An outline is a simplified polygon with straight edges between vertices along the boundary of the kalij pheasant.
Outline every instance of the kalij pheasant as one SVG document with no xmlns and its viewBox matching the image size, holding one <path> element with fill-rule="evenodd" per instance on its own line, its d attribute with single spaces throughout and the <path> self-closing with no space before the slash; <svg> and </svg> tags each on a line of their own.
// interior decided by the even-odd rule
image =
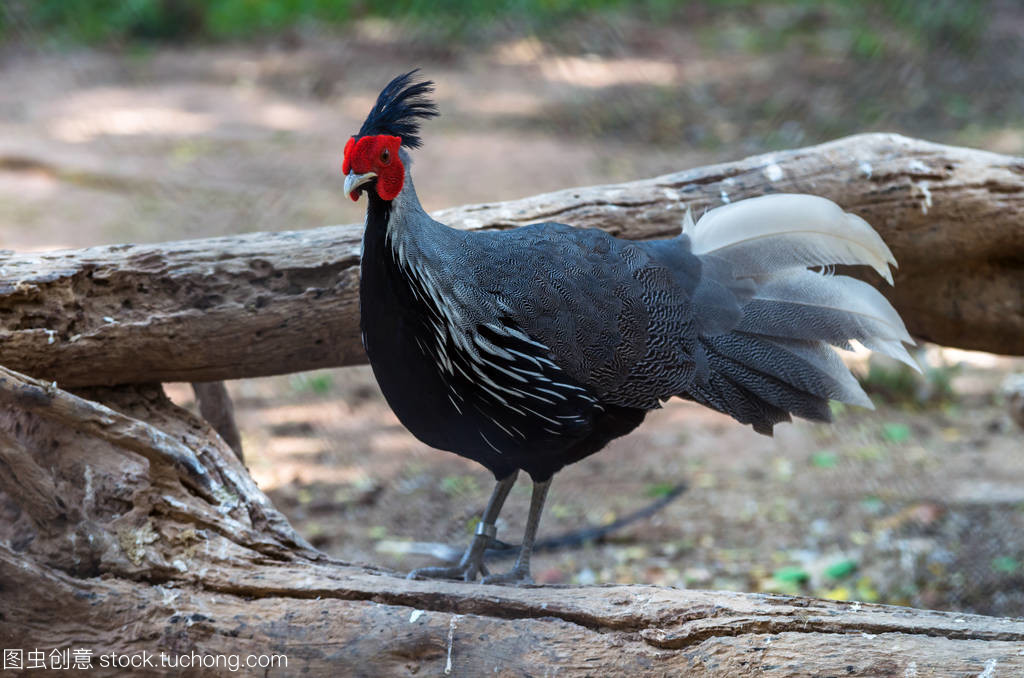
<svg viewBox="0 0 1024 678">
<path fill-rule="evenodd" d="M 829 399 L 870 407 L 870 401 L 831 346 L 849 349 L 851 339 L 915 366 L 902 343 L 913 343 L 896 311 L 873 286 L 830 271 L 833 264 L 869 265 L 891 283 L 890 265 L 896 263 L 880 236 L 863 220 L 820 196 L 777 194 L 742 201 L 709 211 L 695 224 L 687 214 L 682 234 L 670 239 L 641 242 L 624 241 L 597 230 L 547 222 L 495 233 L 455 230 L 432 219 L 421 207 L 412 184 L 408 151 L 420 146 L 419 121 L 438 114 L 429 97 L 433 83 L 415 81 L 415 70 L 388 83 L 358 133 L 348 141 L 343 156 L 344 190 L 355 201 L 365 190 L 368 200 L 361 264 L 360 297 L 362 339 L 381 391 L 402 423 L 424 443 L 477 461 L 493 472 L 498 481 L 471 544 L 457 567 L 420 569 L 409 575 L 471 579 L 488 573 L 482 558 L 496 531 L 495 521 L 520 469 L 533 477 L 533 494 L 521 551 L 511 572 L 483 577 L 486 584 L 530 581 L 529 559 L 551 475 L 637 428 L 647 412 L 673 396 L 696 401 L 767 434 L 792 415 L 826 422 L 830 417 Z"/>
</svg>

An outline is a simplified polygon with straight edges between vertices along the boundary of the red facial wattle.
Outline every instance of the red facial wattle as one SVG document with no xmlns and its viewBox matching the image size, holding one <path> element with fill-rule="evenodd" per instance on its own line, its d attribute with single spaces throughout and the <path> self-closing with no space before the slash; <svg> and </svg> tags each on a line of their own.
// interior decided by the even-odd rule
<svg viewBox="0 0 1024 678">
<path fill-rule="evenodd" d="M 342 171 L 347 176 L 350 172 L 361 175 L 372 172 L 376 175 L 375 185 L 378 196 L 385 201 L 393 200 L 400 192 L 404 183 L 404 167 L 399 155 L 401 137 L 386 135 L 375 135 L 358 138 L 350 138 L 345 147 Z M 357 188 L 350 193 L 351 200 L 357 201 L 362 188 Z"/>
</svg>

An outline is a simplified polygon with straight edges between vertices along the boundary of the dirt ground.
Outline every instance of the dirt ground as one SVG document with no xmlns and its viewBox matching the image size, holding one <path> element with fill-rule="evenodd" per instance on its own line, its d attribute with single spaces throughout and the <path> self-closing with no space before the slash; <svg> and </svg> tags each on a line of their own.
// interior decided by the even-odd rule
<svg viewBox="0 0 1024 678">
<path fill-rule="evenodd" d="M 571 186 L 636 179 L 769 149 L 815 142 L 836 134 L 882 128 L 1011 153 L 1024 153 L 1024 124 L 1003 114 L 1019 91 L 992 88 L 989 99 L 968 102 L 993 117 L 988 125 L 957 124 L 955 108 L 920 106 L 864 123 L 842 116 L 854 85 L 868 92 L 890 69 L 847 77 L 852 66 L 825 51 L 812 60 L 800 51 L 727 53 L 704 33 L 626 24 L 596 48 L 581 41 L 555 48 L 532 37 L 515 36 L 482 49 L 449 49 L 430 42 L 405 44 L 387 25 L 367 23 L 341 39 L 310 36 L 258 46 L 151 50 L 115 53 L 23 46 L 0 49 L 0 248 L 25 251 L 132 241 L 145 242 L 361 221 L 362 213 L 340 191 L 340 153 L 383 82 L 414 64 L 436 81 L 443 118 L 428 125 L 413 173 L 427 209 L 517 197 Z M 957 362 L 951 397 L 937 404 L 879 402 L 876 411 L 836 410 L 836 425 L 786 424 L 768 439 L 691 403 L 673 402 L 651 414 L 642 429 L 556 477 L 541 530 L 545 536 L 611 522 L 686 482 L 688 491 L 656 515 L 582 548 L 537 554 L 533 570 L 539 582 L 640 582 L 689 587 L 789 592 L 1015 616 L 1024 615 L 1024 461 L 1021 431 L 1009 420 L 999 388 L 1008 373 L 1024 371 L 1024 361 L 929 348 L 926 361 L 944 375 Z M 493 481 L 481 467 L 417 443 L 391 415 L 366 367 L 231 382 L 249 467 L 259 484 L 311 542 L 340 559 L 405 570 L 436 561 L 423 553 L 466 543 Z M 521 533 L 530 487 L 522 478 L 501 518 L 498 536 L 513 543 Z M 1019 11 L 997 24 L 985 48 L 1006 58 L 1004 34 L 1023 24 Z M 950 55 L 919 69 L 924 84 L 950 76 Z M 167 386 L 178 402 L 192 402 L 186 384 Z M 659 99 L 651 88 L 677 86 L 682 97 Z M 771 106 L 751 104 L 766 88 L 777 94 Z M 733 36 L 728 25 L 711 36 Z"/>
</svg>

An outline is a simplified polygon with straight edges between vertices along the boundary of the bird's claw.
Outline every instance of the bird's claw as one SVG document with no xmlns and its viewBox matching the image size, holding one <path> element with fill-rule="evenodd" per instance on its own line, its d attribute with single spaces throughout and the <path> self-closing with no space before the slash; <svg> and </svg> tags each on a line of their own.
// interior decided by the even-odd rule
<svg viewBox="0 0 1024 678">
<path fill-rule="evenodd" d="M 445 567 L 426 567 L 415 569 L 408 574 L 407 578 L 412 580 L 419 579 L 450 579 L 470 582 L 475 580 L 478 574 L 487 576 L 490 572 L 483 561 L 486 548 L 492 537 L 485 534 L 475 536 L 473 541 L 457 565 Z"/>
<path fill-rule="evenodd" d="M 407 579 L 411 580 L 432 579 L 443 579 L 460 580 L 468 582 L 474 581 L 478 572 L 481 570 L 482 566 L 462 565 L 447 567 L 424 567 L 413 570 L 408 573 Z"/>
</svg>

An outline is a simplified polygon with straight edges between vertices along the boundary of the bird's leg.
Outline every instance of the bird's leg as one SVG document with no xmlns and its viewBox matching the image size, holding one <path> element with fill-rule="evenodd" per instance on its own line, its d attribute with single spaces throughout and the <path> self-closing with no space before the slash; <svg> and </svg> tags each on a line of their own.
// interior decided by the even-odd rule
<svg viewBox="0 0 1024 678">
<path fill-rule="evenodd" d="M 528 517 L 523 539 L 519 554 L 513 567 L 509 572 L 485 576 L 481 582 L 485 584 L 529 584 L 533 582 L 530 572 L 530 560 L 543 508 L 551 482 L 550 478 L 541 482 L 534 482 Z"/>
<path fill-rule="evenodd" d="M 517 478 L 517 470 L 497 482 L 480 521 L 477 526 L 473 540 L 465 552 L 459 564 L 451 567 L 425 567 L 414 570 L 408 574 L 408 579 L 431 578 L 461 579 L 468 581 L 474 580 L 479 572 L 486 574 L 487 570 L 483 563 L 484 553 L 496 535 L 496 520 Z"/>
</svg>

